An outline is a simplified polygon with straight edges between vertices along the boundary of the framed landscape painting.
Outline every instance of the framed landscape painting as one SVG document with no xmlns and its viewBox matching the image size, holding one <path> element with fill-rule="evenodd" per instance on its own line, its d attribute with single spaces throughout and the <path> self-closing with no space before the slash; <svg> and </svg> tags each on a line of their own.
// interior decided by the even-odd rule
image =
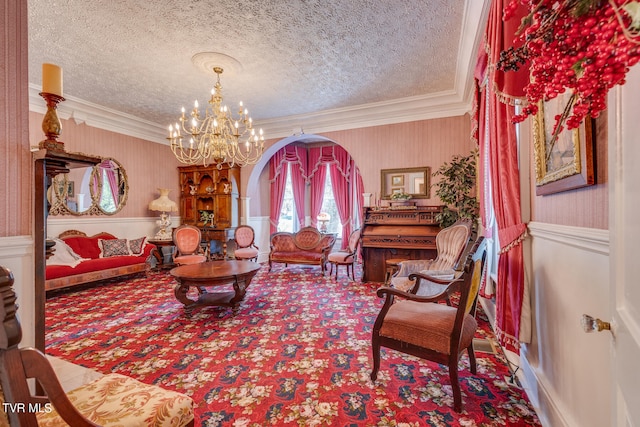
<svg viewBox="0 0 640 427">
<path fill-rule="evenodd" d="M 595 184 L 595 162 L 594 155 L 595 133 L 595 126 L 592 118 L 588 117 L 583 121 L 577 129 L 568 130 L 565 128 L 553 139 L 553 129 L 556 121 L 555 117 L 562 114 L 567 107 L 568 97 L 562 95 L 549 101 L 541 102 L 533 122 L 534 152 L 536 183 L 536 195 L 546 195 L 583 187 Z"/>
</svg>

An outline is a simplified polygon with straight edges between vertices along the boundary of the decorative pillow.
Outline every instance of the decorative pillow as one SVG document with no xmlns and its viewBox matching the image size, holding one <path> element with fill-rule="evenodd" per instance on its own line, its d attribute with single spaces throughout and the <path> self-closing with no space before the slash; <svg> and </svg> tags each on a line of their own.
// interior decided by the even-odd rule
<svg viewBox="0 0 640 427">
<path fill-rule="evenodd" d="M 65 266 L 76 267 L 81 261 L 86 260 L 73 251 L 71 247 L 66 244 L 63 240 L 59 239 L 52 239 L 55 243 L 53 255 L 46 260 L 46 265 L 61 265 Z"/>
<path fill-rule="evenodd" d="M 138 256 L 142 254 L 146 245 L 146 237 L 142 237 L 137 239 L 129 240 L 128 245 L 131 256 L 132 255 Z"/>
<path fill-rule="evenodd" d="M 115 256 L 130 255 L 127 239 L 99 239 L 98 243 L 101 249 L 100 258 L 103 258 Z"/>
</svg>

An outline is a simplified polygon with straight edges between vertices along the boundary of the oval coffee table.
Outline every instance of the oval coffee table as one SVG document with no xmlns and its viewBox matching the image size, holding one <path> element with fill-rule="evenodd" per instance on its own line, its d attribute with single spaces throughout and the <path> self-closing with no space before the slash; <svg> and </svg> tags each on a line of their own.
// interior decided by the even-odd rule
<svg viewBox="0 0 640 427">
<path fill-rule="evenodd" d="M 252 279 L 260 268 L 261 264 L 251 261 L 241 261 L 231 260 L 229 261 L 212 261 L 196 264 L 179 266 L 170 270 L 170 274 L 175 277 L 178 282 L 174 289 L 174 293 L 177 300 L 183 303 L 187 312 L 198 306 L 218 306 L 231 307 L 235 315 L 241 302 Z M 204 287 L 226 285 L 233 284 L 233 291 L 209 292 Z M 199 294 L 197 299 L 192 299 L 187 296 L 190 287 L 197 287 Z"/>
</svg>

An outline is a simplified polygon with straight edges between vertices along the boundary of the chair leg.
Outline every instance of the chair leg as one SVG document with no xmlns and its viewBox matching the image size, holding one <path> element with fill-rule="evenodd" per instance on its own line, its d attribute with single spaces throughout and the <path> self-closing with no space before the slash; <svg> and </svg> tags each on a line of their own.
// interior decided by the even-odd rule
<svg viewBox="0 0 640 427">
<path fill-rule="evenodd" d="M 454 410 L 457 412 L 461 412 L 462 408 L 462 401 L 460 384 L 459 384 L 457 359 L 455 357 L 451 357 L 449 365 L 449 372 L 450 380 L 452 388 L 454 401 Z"/>
<path fill-rule="evenodd" d="M 375 336 L 372 339 L 372 348 L 373 364 L 373 368 L 370 377 L 373 382 L 375 382 L 377 378 L 377 374 L 379 370 L 380 366 L 380 345 L 378 340 Z"/>
<path fill-rule="evenodd" d="M 476 374 L 477 369 L 476 364 L 476 360 L 474 351 L 473 346 L 473 342 L 472 345 L 471 343 L 467 349 L 469 358 L 469 360 L 470 370 L 472 374 Z"/>
</svg>

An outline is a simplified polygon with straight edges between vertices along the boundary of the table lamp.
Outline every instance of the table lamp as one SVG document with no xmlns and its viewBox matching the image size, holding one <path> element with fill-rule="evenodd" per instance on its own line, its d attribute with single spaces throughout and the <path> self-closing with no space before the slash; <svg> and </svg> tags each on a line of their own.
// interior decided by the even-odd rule
<svg viewBox="0 0 640 427">
<path fill-rule="evenodd" d="M 332 218 L 329 214 L 325 212 L 321 212 L 317 217 L 317 219 L 320 223 L 320 230 L 323 234 L 327 232 L 327 222 Z"/>
<path fill-rule="evenodd" d="M 171 220 L 170 215 L 166 212 L 174 212 L 178 211 L 178 207 L 176 203 L 169 199 L 168 195 L 170 191 L 169 189 L 157 188 L 160 193 L 160 197 L 150 202 L 148 208 L 153 211 L 161 211 L 160 219 L 156 223 L 160 228 L 153 240 L 172 240 L 172 235 L 168 229 L 171 225 Z"/>
</svg>

